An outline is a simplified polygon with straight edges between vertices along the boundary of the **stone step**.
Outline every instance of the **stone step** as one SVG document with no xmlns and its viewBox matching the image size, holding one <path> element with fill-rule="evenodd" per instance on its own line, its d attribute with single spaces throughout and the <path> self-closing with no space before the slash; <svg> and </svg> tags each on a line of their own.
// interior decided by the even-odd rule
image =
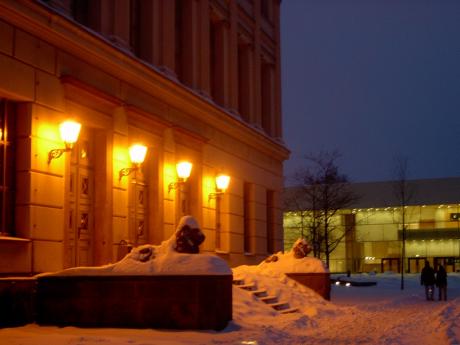
<svg viewBox="0 0 460 345">
<path fill-rule="evenodd" d="M 279 310 L 279 313 L 282 314 L 286 314 L 291 313 L 298 312 L 298 308 L 291 308 L 287 309 Z"/>
<path fill-rule="evenodd" d="M 248 283 L 250 284 L 237 285 L 237 287 L 245 290 L 252 291 L 252 292 L 257 291 L 256 288 L 257 288 L 255 284 L 253 283 Z"/>
<path fill-rule="evenodd" d="M 269 304 L 272 308 L 279 311 L 282 310 L 289 309 L 290 307 L 288 302 L 276 302 L 278 303 L 273 303 Z"/>
<path fill-rule="evenodd" d="M 269 295 L 271 296 L 261 297 L 260 300 L 268 304 L 276 303 L 278 301 L 278 297 L 273 295 Z"/>
<path fill-rule="evenodd" d="M 233 285 L 239 286 L 244 285 L 245 281 L 244 283 L 244 279 L 233 279 Z"/>
<path fill-rule="evenodd" d="M 251 291 L 254 296 L 255 294 L 255 296 L 260 298 L 263 297 L 267 297 L 268 295 L 268 293 L 266 289 L 262 289 L 258 290 L 255 290 Z"/>
</svg>

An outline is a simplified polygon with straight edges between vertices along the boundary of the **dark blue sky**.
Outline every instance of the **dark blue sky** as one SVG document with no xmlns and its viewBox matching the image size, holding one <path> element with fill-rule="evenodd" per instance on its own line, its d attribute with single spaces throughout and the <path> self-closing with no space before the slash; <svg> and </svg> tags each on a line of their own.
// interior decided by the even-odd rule
<svg viewBox="0 0 460 345">
<path fill-rule="evenodd" d="M 460 176 L 460 0 L 335 0 L 283 0 L 281 4 L 282 76 L 282 89 L 284 140 L 292 152 L 291 157 L 285 164 L 285 174 L 289 176 L 304 162 L 303 157 L 306 153 L 337 149 L 342 153 L 340 168 L 355 182 L 394 179 L 394 156 L 407 156 L 409 165 L 409 178 L 428 178 Z"/>
</svg>

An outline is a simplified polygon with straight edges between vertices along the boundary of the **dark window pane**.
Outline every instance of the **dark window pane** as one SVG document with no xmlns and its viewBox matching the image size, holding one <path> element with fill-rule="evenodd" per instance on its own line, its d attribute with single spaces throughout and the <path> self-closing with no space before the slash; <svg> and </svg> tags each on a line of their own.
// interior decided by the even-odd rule
<svg viewBox="0 0 460 345">
<path fill-rule="evenodd" d="M 15 194 L 15 145 L 16 123 L 15 104 L 4 100 L 0 100 L 0 129 L 1 133 L 0 144 L 0 233 L 14 235 L 14 216 Z"/>
</svg>

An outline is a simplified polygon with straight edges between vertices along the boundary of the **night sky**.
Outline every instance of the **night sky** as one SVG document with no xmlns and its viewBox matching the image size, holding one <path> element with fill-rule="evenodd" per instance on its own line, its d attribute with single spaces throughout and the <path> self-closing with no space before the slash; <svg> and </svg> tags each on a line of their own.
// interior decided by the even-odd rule
<svg viewBox="0 0 460 345">
<path fill-rule="evenodd" d="M 341 170 L 354 182 L 389 180 L 395 178 L 394 156 L 407 156 L 409 178 L 432 178 L 460 176 L 460 1 L 448 0 L 335 0 L 282 0 L 281 5 L 282 78 L 283 125 L 284 139 L 291 152 L 291 158 L 285 162 L 285 175 L 289 176 L 304 164 L 304 154 L 337 149 L 343 154 L 339 164 Z"/>
</svg>

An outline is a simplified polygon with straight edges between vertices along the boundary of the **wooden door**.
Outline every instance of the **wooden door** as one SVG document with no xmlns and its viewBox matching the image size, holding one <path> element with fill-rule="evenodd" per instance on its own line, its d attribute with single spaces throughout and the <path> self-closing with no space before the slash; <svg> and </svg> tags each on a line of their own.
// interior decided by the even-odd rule
<svg viewBox="0 0 460 345">
<path fill-rule="evenodd" d="M 69 176 L 68 219 L 68 234 L 70 254 L 69 260 L 70 266 L 88 266 L 93 264 L 93 258 L 92 247 L 94 227 L 94 158 L 93 137 L 90 130 L 82 128 L 79 139 L 71 153 L 71 158 Z"/>
<path fill-rule="evenodd" d="M 148 195 L 148 187 L 145 181 L 144 175 L 141 171 L 137 171 L 131 179 L 130 184 L 130 239 L 134 244 L 136 246 L 148 243 L 148 223 L 147 219 Z"/>
</svg>

